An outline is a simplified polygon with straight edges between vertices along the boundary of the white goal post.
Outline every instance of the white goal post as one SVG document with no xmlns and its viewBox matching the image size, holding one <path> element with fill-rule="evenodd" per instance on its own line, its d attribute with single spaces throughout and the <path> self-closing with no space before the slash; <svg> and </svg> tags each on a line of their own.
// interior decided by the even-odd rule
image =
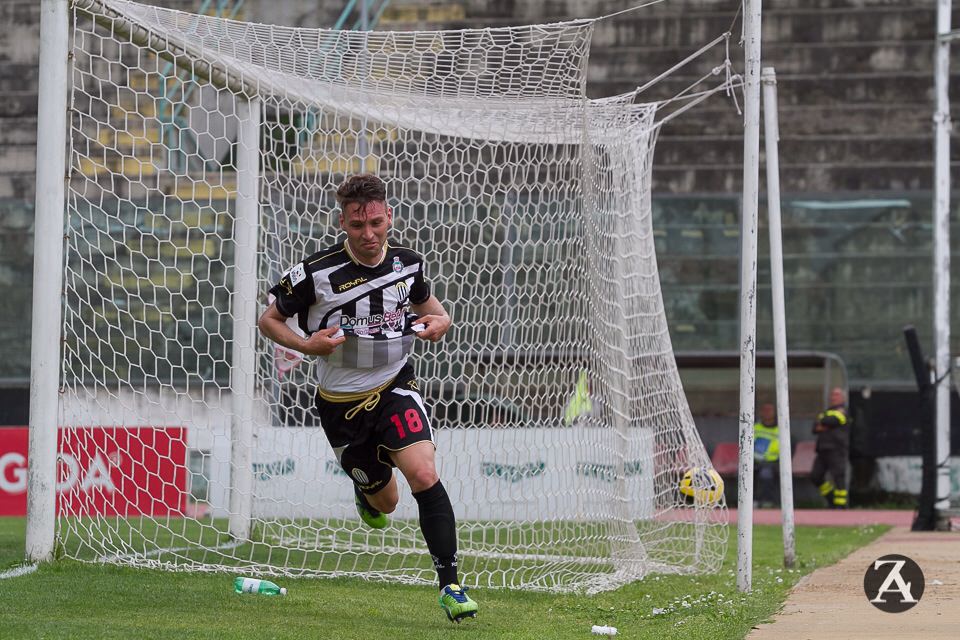
<svg viewBox="0 0 960 640">
<path fill-rule="evenodd" d="M 46 382 L 31 411 L 31 491 L 44 498 L 30 512 L 33 558 L 50 557 L 54 538 L 63 555 L 81 560 L 199 571 L 243 571 L 284 576 L 357 576 L 432 584 L 434 570 L 419 537 L 414 500 L 406 495 L 386 531 L 366 530 L 355 514 L 351 484 L 340 468 L 311 409 L 314 381 L 310 359 L 276 348 L 254 329 L 268 289 L 293 263 L 337 239 L 334 190 L 349 174 L 369 171 L 384 178 L 395 217 L 391 241 L 420 251 L 435 292 L 451 311 L 454 326 L 440 345 L 420 346 L 412 359 L 431 412 L 441 475 L 457 511 L 461 569 L 466 585 L 602 591 L 655 572 L 704 572 L 719 568 L 727 542 L 725 504 L 709 473 L 693 474 L 692 501 L 679 490 L 686 471 L 711 468 L 681 387 L 662 302 L 651 219 L 651 170 L 659 104 L 637 102 L 635 92 L 595 101 L 586 96 L 586 63 L 595 21 L 441 32 L 349 32 L 261 25 L 114 0 L 73 0 L 69 17 L 69 94 L 41 91 L 41 131 L 46 110 L 66 109 L 65 127 L 50 133 L 41 153 L 69 148 L 65 193 L 38 204 L 38 218 L 55 224 L 66 202 L 63 233 L 53 234 L 35 285 L 56 325 L 34 333 L 49 359 L 34 362 L 34 379 Z M 61 169 L 44 157 L 37 184 L 56 183 Z"/>
</svg>

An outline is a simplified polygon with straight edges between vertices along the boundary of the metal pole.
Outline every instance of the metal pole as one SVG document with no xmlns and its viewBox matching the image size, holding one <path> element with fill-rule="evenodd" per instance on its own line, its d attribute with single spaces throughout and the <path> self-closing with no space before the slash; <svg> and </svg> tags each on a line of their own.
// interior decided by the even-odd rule
<svg viewBox="0 0 960 640">
<path fill-rule="evenodd" d="M 950 487 L 949 463 L 950 445 L 950 274 L 950 135 L 951 125 L 949 95 L 949 70 L 952 0 L 937 0 L 937 38 L 935 60 L 935 170 L 933 226 L 934 234 L 933 268 L 934 364 L 938 383 L 936 389 L 936 457 L 937 471 L 935 508 L 938 513 L 949 509 Z"/>
<path fill-rule="evenodd" d="M 368 0 L 361 0 L 360 5 L 360 26 L 361 30 L 364 34 L 363 50 L 361 56 L 361 67 L 363 71 L 363 75 L 361 79 L 363 84 L 369 71 L 369 46 L 368 42 L 369 20 L 369 15 Z M 361 120 L 361 124 L 360 131 L 357 132 L 358 140 L 358 153 L 360 160 L 360 173 L 366 173 L 367 159 L 369 155 L 369 146 L 367 138 L 367 120 L 365 116 Z"/>
<path fill-rule="evenodd" d="M 779 470 L 780 476 L 782 523 L 785 567 L 792 568 L 795 562 L 795 538 L 792 475 L 792 456 L 790 428 L 790 413 L 785 313 L 785 300 L 783 266 L 779 171 L 777 82 L 774 67 L 765 67 L 761 75 L 764 99 L 763 105 L 766 159 L 767 198 L 768 206 L 771 279 L 771 295 L 773 318 L 777 411 L 780 448 Z"/>
<path fill-rule="evenodd" d="M 55 533 L 55 501 L 62 302 L 67 113 L 69 77 L 69 20 L 68 3 L 61 0 L 43 0 L 41 4 L 36 181 L 31 352 L 31 369 L 26 540 L 26 557 L 35 562 L 53 559 Z"/>
<path fill-rule="evenodd" d="M 236 541 L 249 539 L 253 492 L 252 458 L 256 362 L 255 341 L 256 334 L 258 278 L 257 269 L 257 247 L 260 212 L 259 198 L 261 101 L 257 98 L 248 100 L 237 99 L 237 115 L 239 122 L 237 146 L 237 177 L 238 191 L 236 204 L 234 289 L 232 311 L 234 320 L 233 333 L 231 388 L 232 405 L 231 468 L 232 474 L 229 525 L 230 532 Z"/>
<path fill-rule="evenodd" d="M 738 556 L 737 579 L 738 589 L 743 592 L 751 591 L 752 566 L 753 468 L 755 393 L 756 306 L 758 210 L 759 192 L 760 65 L 761 59 L 761 0 L 746 0 L 744 12 L 745 64 L 744 98 L 745 108 L 743 195 L 741 228 L 740 319 L 740 392 L 739 435 L 740 457 L 738 472 Z"/>
</svg>

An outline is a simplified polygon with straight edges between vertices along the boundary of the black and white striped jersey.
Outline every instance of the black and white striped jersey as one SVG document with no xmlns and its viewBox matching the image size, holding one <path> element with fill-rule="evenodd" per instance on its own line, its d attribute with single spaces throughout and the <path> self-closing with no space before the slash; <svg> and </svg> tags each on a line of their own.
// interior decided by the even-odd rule
<svg viewBox="0 0 960 640">
<path fill-rule="evenodd" d="M 410 305 L 424 303 L 430 297 L 430 288 L 424 276 L 422 258 L 410 249 L 387 246 L 383 261 L 374 268 L 355 261 L 345 242 L 321 251 L 296 264 L 270 289 L 278 311 L 288 318 L 295 318 L 297 326 L 307 336 L 322 328 L 340 327 L 346 339 L 333 353 L 320 359 L 318 371 L 320 389 L 333 392 L 360 392 L 380 386 L 394 377 L 406 362 L 415 341 Z"/>
</svg>

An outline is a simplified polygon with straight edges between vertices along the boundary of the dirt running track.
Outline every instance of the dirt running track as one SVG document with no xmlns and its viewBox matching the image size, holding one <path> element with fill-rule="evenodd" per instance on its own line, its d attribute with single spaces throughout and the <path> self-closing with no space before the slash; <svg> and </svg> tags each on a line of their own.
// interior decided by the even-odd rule
<svg viewBox="0 0 960 640">
<path fill-rule="evenodd" d="M 747 637 L 752 640 L 809 639 L 813 640 L 834 639 L 838 640 L 886 638 L 899 640 L 914 639 L 927 640 L 960 638 L 960 532 L 910 532 L 908 527 L 897 526 L 871 544 L 858 550 L 835 565 L 819 569 L 802 579 L 793 590 L 783 609 L 772 622 L 755 628 Z M 918 604 L 901 613 L 884 613 L 868 601 L 863 588 L 865 572 L 875 559 L 888 554 L 900 554 L 913 559 L 924 573 L 925 589 Z"/>
</svg>

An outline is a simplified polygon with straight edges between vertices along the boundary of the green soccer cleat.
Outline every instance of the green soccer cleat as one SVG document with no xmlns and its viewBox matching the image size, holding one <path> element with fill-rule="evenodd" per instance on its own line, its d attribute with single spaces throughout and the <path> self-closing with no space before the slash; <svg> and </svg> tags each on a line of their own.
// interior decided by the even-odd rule
<svg viewBox="0 0 960 640">
<path fill-rule="evenodd" d="M 387 515 L 372 508 L 369 504 L 364 495 L 356 485 L 354 485 L 356 507 L 362 521 L 372 528 L 377 529 L 383 529 L 387 527 L 388 523 L 388 519 Z"/>
<path fill-rule="evenodd" d="M 444 611 L 451 622 L 459 623 L 465 618 L 470 617 L 477 618 L 478 606 L 476 602 L 466 595 L 467 587 L 462 588 L 456 584 L 449 584 L 440 591 L 439 604 Z"/>
</svg>

